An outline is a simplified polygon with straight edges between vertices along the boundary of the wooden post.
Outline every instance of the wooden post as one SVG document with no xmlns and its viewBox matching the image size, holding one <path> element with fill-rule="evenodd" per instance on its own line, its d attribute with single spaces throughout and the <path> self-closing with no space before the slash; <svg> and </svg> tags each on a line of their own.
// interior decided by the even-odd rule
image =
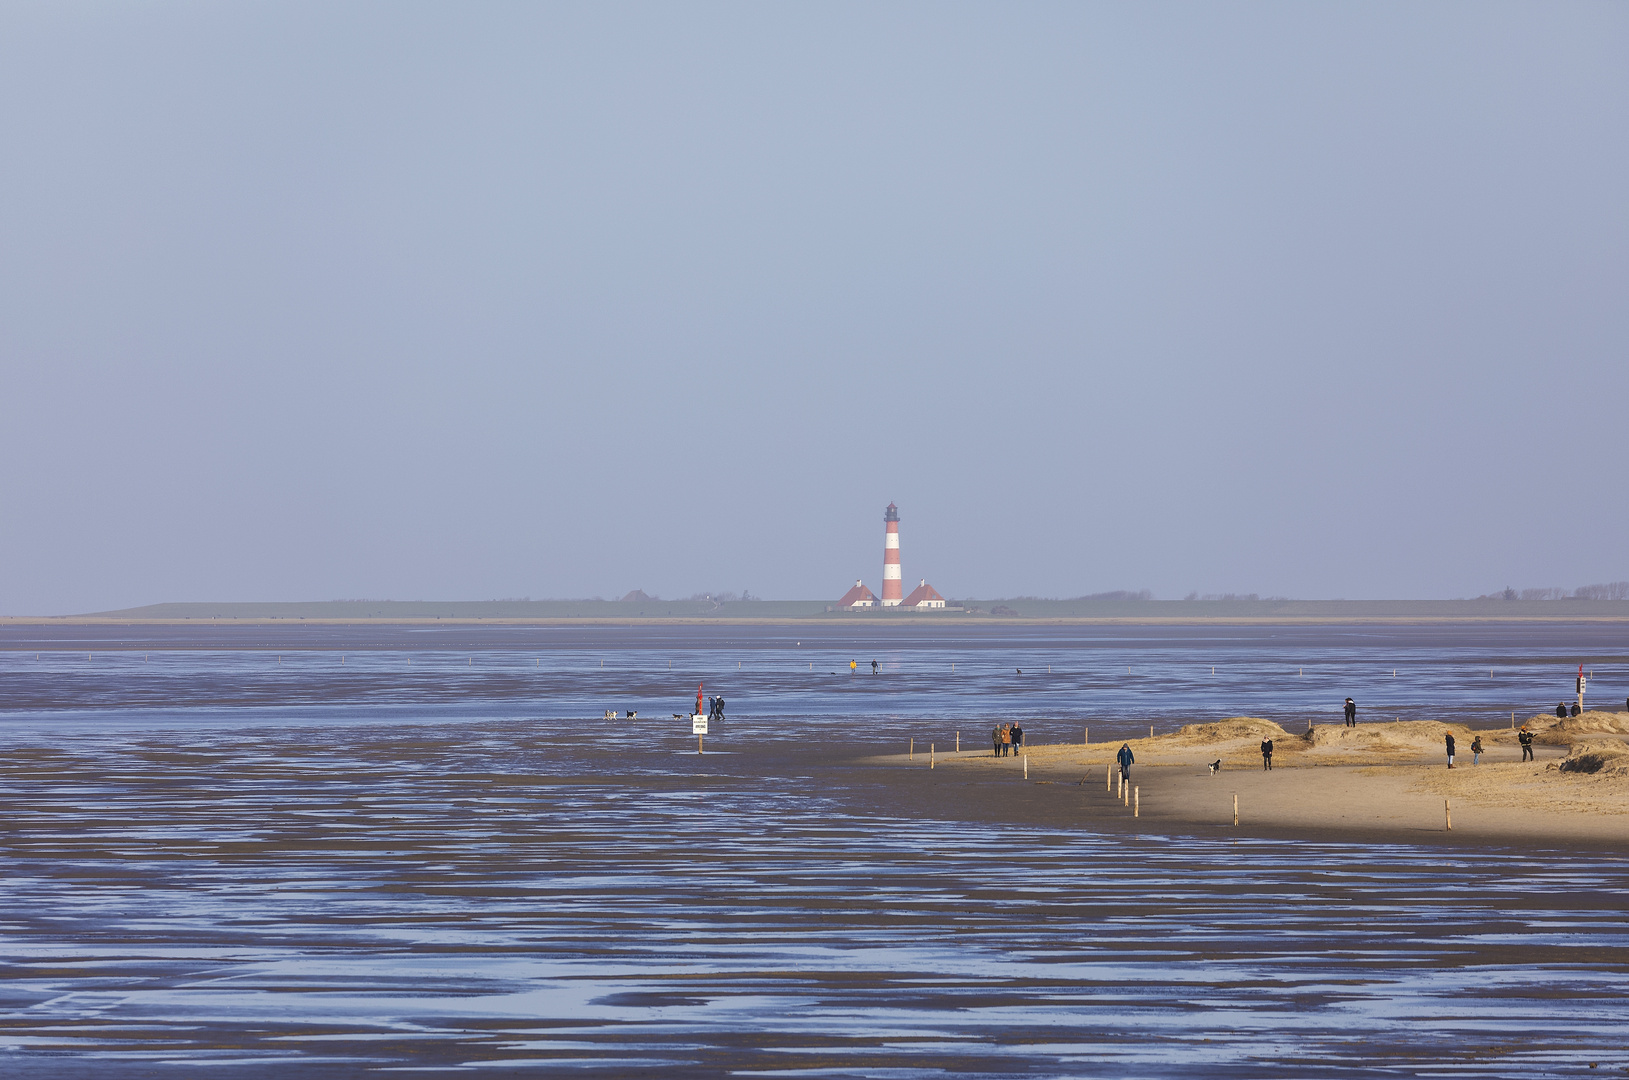
<svg viewBox="0 0 1629 1080">
<path fill-rule="evenodd" d="M 1023 778 L 1027 780 L 1027 752 L 1023 756 Z"/>
<path fill-rule="evenodd" d="M 935 767 L 936 760 L 935 753 L 935 745 L 930 742 L 930 769 Z"/>
<path fill-rule="evenodd" d="M 1130 806 L 1131 789 L 1131 784 L 1127 783 L 1123 785 L 1122 794 L 1122 801 L 1124 806 Z"/>
<path fill-rule="evenodd" d="M 1151 740 L 1154 736 L 1154 725 L 1150 723 L 1149 732 L 1149 737 Z"/>
<path fill-rule="evenodd" d="M 1134 818 L 1140 816 L 1140 787 L 1133 787 L 1133 802 Z"/>
<path fill-rule="evenodd" d="M 956 733 L 956 739 L 955 748 L 957 753 L 959 753 L 959 729 Z"/>
<path fill-rule="evenodd" d="M 1106 792 L 1112 792 L 1113 788 L 1113 764 L 1111 763 L 1107 772 L 1106 773 Z"/>
<path fill-rule="evenodd" d="M 1089 727 L 1083 727 L 1083 746 L 1089 744 Z"/>
<path fill-rule="evenodd" d="M 1238 826 L 1238 797 L 1235 792 L 1233 795 L 1233 822 L 1234 826 Z"/>
<path fill-rule="evenodd" d="M 909 745 L 909 759 L 914 761 L 914 737 L 911 737 Z"/>
<path fill-rule="evenodd" d="M 1445 798 L 1445 821 L 1446 827 L 1445 831 L 1452 831 L 1450 799 Z"/>
</svg>

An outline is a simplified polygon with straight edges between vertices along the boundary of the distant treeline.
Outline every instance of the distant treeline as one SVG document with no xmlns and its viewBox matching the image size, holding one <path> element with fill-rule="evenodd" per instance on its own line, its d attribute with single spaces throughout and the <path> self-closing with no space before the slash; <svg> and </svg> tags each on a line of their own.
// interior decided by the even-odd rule
<svg viewBox="0 0 1629 1080">
<path fill-rule="evenodd" d="M 1582 586 L 1570 591 L 1562 588 L 1530 588 L 1518 590 L 1508 587 L 1499 593 L 1483 595 L 1475 598 L 1481 600 L 1530 601 L 1545 601 L 1575 599 L 1582 600 L 1629 600 L 1629 580 Z"/>
</svg>

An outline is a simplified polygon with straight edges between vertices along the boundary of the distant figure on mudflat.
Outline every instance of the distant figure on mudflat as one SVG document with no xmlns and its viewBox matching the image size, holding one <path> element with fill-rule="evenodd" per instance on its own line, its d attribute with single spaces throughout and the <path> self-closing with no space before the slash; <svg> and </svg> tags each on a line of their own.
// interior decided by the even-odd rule
<svg viewBox="0 0 1629 1080">
<path fill-rule="evenodd" d="M 850 664 L 851 674 L 854 674 L 857 670 L 857 661 L 851 660 Z"/>
<path fill-rule="evenodd" d="M 1518 734 L 1518 740 L 1522 749 L 1522 762 L 1535 760 L 1532 748 L 1534 733 L 1524 726 Z"/>
<path fill-rule="evenodd" d="M 1116 760 L 1120 766 L 1122 780 L 1129 781 L 1129 771 L 1131 766 L 1135 761 L 1133 753 L 1127 743 L 1122 745 L 1116 756 Z"/>
<path fill-rule="evenodd" d="M 1559 718 L 1566 718 L 1567 714 L 1567 708 L 1565 703 L 1558 703 L 1554 714 Z"/>
<path fill-rule="evenodd" d="M 1350 727 L 1355 726 L 1357 709 L 1354 701 L 1350 696 L 1345 699 L 1344 713 L 1346 726 Z"/>
<path fill-rule="evenodd" d="M 1580 715 L 1581 711 L 1579 704 L 1575 702 L 1570 706 L 1569 715 L 1575 717 Z"/>
<path fill-rule="evenodd" d="M 1273 741 L 1269 738 L 1263 740 L 1259 747 L 1262 755 L 1264 771 L 1271 771 L 1273 767 L 1272 764 L 1272 756 L 1274 749 Z"/>
<path fill-rule="evenodd" d="M 725 719 L 725 699 L 720 695 L 716 700 L 717 718 L 721 721 Z"/>
<path fill-rule="evenodd" d="M 879 663 L 875 659 L 871 662 L 872 674 L 874 675 L 878 674 L 879 670 Z"/>
<path fill-rule="evenodd" d="M 1455 739 L 1453 734 L 1450 732 L 1445 734 L 1445 744 L 1447 759 L 1447 767 L 1452 770 L 1455 766 L 1454 764 L 1455 750 Z"/>
</svg>

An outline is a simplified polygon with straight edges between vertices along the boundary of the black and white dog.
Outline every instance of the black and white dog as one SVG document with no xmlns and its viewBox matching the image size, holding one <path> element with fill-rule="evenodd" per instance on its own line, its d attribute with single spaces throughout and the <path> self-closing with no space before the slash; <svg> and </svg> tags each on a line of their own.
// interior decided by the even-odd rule
<svg viewBox="0 0 1629 1080">
<path fill-rule="evenodd" d="M 1208 768 L 1212 776 L 1216 775 L 1220 770 L 1222 763 L 1221 759 L 1217 759 L 1217 760 L 1208 764 Z"/>
</svg>

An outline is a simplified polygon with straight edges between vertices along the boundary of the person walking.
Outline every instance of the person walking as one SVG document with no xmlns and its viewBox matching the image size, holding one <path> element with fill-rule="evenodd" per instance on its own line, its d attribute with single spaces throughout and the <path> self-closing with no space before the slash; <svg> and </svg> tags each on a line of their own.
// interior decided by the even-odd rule
<svg viewBox="0 0 1629 1080">
<path fill-rule="evenodd" d="M 1014 723 L 1011 729 L 1013 752 L 1016 754 L 1021 752 L 1023 743 L 1024 732 L 1020 724 Z"/>
<path fill-rule="evenodd" d="M 1357 709 L 1354 700 L 1350 697 L 1346 697 L 1344 707 L 1345 725 L 1349 727 L 1354 727 L 1356 723 L 1356 717 Z"/>
<path fill-rule="evenodd" d="M 1012 741 L 1012 732 L 1010 724 L 1003 724 L 1000 729 L 1001 741 L 1001 752 L 1002 756 L 1007 756 L 1011 753 Z"/>
<path fill-rule="evenodd" d="M 716 719 L 722 722 L 725 718 L 725 699 L 720 695 L 715 699 Z"/>
<path fill-rule="evenodd" d="M 1264 771 L 1272 771 L 1272 757 L 1274 749 L 1273 741 L 1269 738 L 1265 738 L 1260 745 L 1260 750 L 1262 755 Z"/>
<path fill-rule="evenodd" d="M 1480 755 L 1483 751 L 1481 739 L 1479 735 L 1473 738 L 1471 746 L 1471 751 L 1473 755 L 1473 765 L 1479 765 L 1479 761 Z"/>
<path fill-rule="evenodd" d="M 999 726 L 992 729 L 992 748 L 993 756 L 999 757 L 1001 753 L 1001 732 Z"/>
<path fill-rule="evenodd" d="M 1445 734 L 1445 743 L 1447 759 L 1447 767 L 1452 770 L 1455 766 L 1454 764 L 1455 750 L 1455 739 L 1453 733 L 1449 732 Z"/>
<path fill-rule="evenodd" d="M 857 671 L 857 661 L 851 659 L 850 665 L 851 671 L 851 675 Z"/>
<path fill-rule="evenodd" d="M 1532 746 L 1534 739 L 1534 734 L 1524 725 L 1518 735 L 1518 740 L 1522 750 L 1522 756 L 1521 761 L 1525 762 L 1534 760 Z"/>
<path fill-rule="evenodd" d="M 1135 761 L 1133 753 L 1129 747 L 1129 743 L 1124 743 L 1116 756 L 1121 772 L 1122 781 L 1129 781 L 1130 775 L 1130 767 Z"/>
<path fill-rule="evenodd" d="M 871 663 L 872 674 L 874 675 L 878 674 L 879 668 L 879 663 L 874 659 Z"/>
</svg>

